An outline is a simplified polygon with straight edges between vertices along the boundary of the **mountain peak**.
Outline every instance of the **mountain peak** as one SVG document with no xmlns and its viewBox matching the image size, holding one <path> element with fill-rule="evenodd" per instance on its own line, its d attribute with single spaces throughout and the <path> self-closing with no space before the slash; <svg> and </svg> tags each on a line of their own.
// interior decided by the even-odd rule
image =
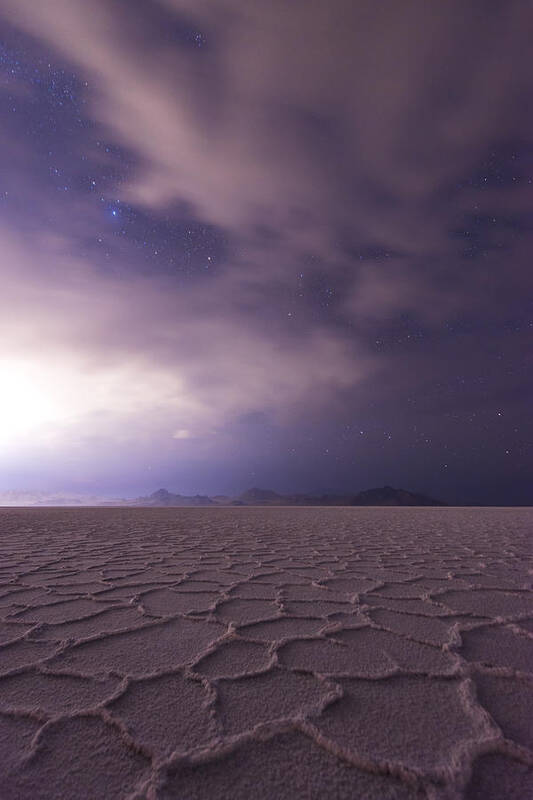
<svg viewBox="0 0 533 800">
<path fill-rule="evenodd" d="M 167 489 L 161 488 L 151 494 L 150 497 L 156 500 L 162 500 L 160 501 L 168 500 L 172 495 Z"/>
<path fill-rule="evenodd" d="M 447 504 L 427 496 L 402 489 L 397 489 L 387 485 L 386 486 L 375 488 L 359 492 L 354 498 L 353 505 L 375 505 L 408 506 L 443 506 Z"/>
</svg>

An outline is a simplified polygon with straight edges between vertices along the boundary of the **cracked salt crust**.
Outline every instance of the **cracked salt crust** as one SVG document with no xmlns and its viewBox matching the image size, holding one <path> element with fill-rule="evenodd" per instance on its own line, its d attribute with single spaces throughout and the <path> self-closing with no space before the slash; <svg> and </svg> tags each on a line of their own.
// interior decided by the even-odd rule
<svg viewBox="0 0 533 800">
<path fill-rule="evenodd" d="M 334 798 L 340 800 L 522 800 L 533 795 L 533 606 L 530 540 L 533 514 L 531 509 L 220 509 L 3 509 L 0 514 L 0 794 L 3 800 L 162 800 Z"/>
</svg>

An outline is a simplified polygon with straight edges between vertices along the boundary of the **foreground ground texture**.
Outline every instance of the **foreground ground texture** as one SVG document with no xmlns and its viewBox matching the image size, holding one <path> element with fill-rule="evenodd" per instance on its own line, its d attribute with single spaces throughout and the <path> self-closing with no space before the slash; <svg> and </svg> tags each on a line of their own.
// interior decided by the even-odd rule
<svg viewBox="0 0 533 800">
<path fill-rule="evenodd" d="M 308 798 L 359 800 L 417 799 L 522 800 L 533 797 L 533 605 L 531 557 L 532 509 L 220 508 L 214 509 L 1 509 L 0 513 L 0 799 L 4 800 L 114 800 L 120 798 L 268 800 Z"/>
</svg>

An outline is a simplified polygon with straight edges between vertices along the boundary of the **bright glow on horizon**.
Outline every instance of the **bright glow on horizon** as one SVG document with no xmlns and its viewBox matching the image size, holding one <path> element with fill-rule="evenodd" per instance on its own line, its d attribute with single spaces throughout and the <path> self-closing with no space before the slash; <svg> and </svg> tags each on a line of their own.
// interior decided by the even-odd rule
<svg viewBox="0 0 533 800">
<path fill-rule="evenodd" d="M 61 394 L 60 389 L 42 368 L 37 368 L 29 362 L 12 360 L 0 360 L 0 447 L 5 448 L 12 447 L 24 439 L 45 435 L 64 418 L 68 410 Z"/>
<path fill-rule="evenodd" d="M 133 364 L 92 370 L 85 365 L 70 361 L 35 361 L 27 358 L 0 358 L 0 448 L 3 453 L 16 449 L 53 444 L 59 446 L 67 442 L 88 442 L 91 438 L 104 436 L 107 441 L 141 440 L 149 430 L 151 436 L 156 435 L 169 440 L 191 438 L 190 430 L 185 427 L 175 428 L 176 422 L 185 421 L 199 412 L 200 406 L 185 395 L 181 381 L 174 375 Z"/>
</svg>

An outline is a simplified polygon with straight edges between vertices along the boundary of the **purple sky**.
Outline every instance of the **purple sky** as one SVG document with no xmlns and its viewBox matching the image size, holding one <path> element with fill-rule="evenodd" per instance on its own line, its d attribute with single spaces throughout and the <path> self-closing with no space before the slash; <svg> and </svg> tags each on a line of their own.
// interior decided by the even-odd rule
<svg viewBox="0 0 533 800">
<path fill-rule="evenodd" d="M 531 341 L 533 330 L 533 119 L 532 12 L 525 2 L 457 0 L 446 2 L 270 0 L 0 0 L 0 487 L 137 495 L 164 486 L 179 492 L 235 493 L 256 484 L 281 490 L 354 490 L 390 483 L 458 502 L 533 502 Z"/>
</svg>

